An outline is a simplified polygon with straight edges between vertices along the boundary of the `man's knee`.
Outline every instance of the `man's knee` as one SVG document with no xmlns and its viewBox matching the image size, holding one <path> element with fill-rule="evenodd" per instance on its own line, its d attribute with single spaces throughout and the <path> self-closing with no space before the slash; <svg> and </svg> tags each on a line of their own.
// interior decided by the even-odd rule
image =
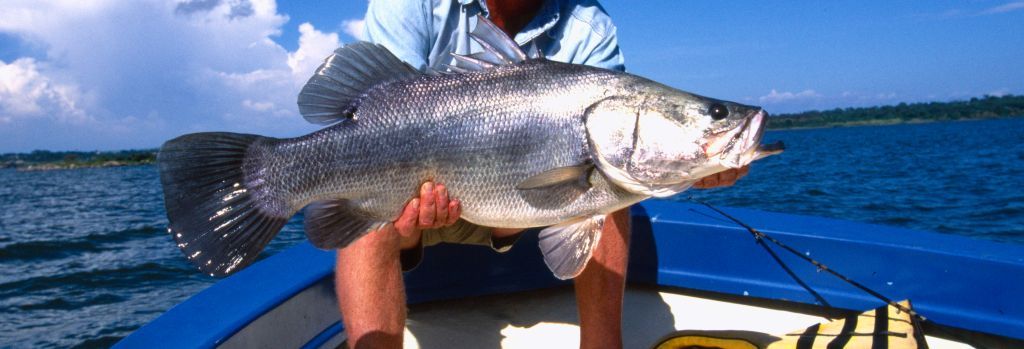
<svg viewBox="0 0 1024 349">
<path fill-rule="evenodd" d="M 401 242 L 401 237 L 392 225 L 388 224 L 381 228 L 371 231 L 364 236 L 359 238 L 348 246 L 338 250 L 339 252 L 350 251 L 354 251 L 358 250 L 364 253 L 385 252 L 398 249 Z"/>
<path fill-rule="evenodd" d="M 390 267 L 393 263 L 397 264 L 399 256 L 401 237 L 393 228 L 386 227 L 372 231 L 345 247 L 337 250 L 336 265 L 336 274 L 357 274 L 350 277 L 367 277 L 367 275 L 357 275 L 366 273 L 375 274 L 375 269 Z M 344 273 L 339 273 L 339 271 L 347 271 Z"/>
</svg>

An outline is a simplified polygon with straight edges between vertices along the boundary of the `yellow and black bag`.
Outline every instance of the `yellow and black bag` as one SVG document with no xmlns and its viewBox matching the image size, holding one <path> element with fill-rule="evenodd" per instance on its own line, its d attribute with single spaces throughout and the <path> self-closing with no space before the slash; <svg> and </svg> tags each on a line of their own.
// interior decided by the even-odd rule
<svg viewBox="0 0 1024 349">
<path fill-rule="evenodd" d="M 705 331 L 685 331 L 677 332 L 667 337 L 654 346 L 655 349 L 714 348 L 727 349 L 817 349 L 852 348 L 895 349 L 928 348 L 918 320 L 910 314 L 892 305 L 888 305 L 859 314 L 815 325 L 776 337 L 741 332 Z M 898 303 L 906 309 L 910 309 L 910 301 L 903 301 Z"/>
</svg>

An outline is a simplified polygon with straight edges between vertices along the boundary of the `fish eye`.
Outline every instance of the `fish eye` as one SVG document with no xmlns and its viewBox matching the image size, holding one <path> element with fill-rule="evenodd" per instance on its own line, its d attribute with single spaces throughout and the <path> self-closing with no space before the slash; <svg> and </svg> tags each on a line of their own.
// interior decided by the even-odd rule
<svg viewBox="0 0 1024 349">
<path fill-rule="evenodd" d="M 714 103 L 709 106 L 708 110 L 708 114 L 715 120 L 720 120 L 725 118 L 729 116 L 729 111 L 727 107 L 720 103 Z"/>
</svg>

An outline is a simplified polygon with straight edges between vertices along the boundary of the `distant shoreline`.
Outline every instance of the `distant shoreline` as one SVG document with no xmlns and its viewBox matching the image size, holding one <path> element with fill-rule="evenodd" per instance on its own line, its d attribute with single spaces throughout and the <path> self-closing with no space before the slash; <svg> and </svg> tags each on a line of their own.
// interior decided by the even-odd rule
<svg viewBox="0 0 1024 349">
<path fill-rule="evenodd" d="M 10 169 L 21 172 L 33 172 L 116 167 L 156 165 L 156 150 L 152 150 L 152 157 L 138 160 L 110 160 L 99 162 L 95 161 L 87 162 L 76 161 L 70 162 L 61 161 L 41 162 L 0 162 L 0 169 Z M 768 122 L 768 130 L 773 131 L 807 130 L 837 128 L 886 126 L 910 124 L 926 124 L 940 122 L 961 122 L 1024 117 L 1024 115 L 1017 115 L 1013 116 L 1001 116 L 955 119 L 878 119 L 838 122 L 828 124 L 811 126 L 779 127 L 773 125 L 773 117 Z M 53 154 L 60 155 L 64 157 L 75 152 L 52 152 Z M 29 154 L 4 154 L 4 156 L 17 155 L 23 156 Z M 100 154 L 111 154 L 109 153 L 96 153 Z"/>
<path fill-rule="evenodd" d="M 970 121 L 1017 117 L 1024 117 L 1024 96 L 1006 95 L 1004 96 L 987 96 L 960 101 L 919 103 L 857 108 L 834 109 L 823 111 L 810 111 L 792 114 L 782 114 L 770 117 L 767 126 L 769 130 L 793 130 L 850 127 L 881 126 L 904 124 L 920 124 L 947 121 Z M 157 149 L 97 152 L 68 151 L 58 152 L 39 150 L 28 153 L 17 153 L 0 154 L 0 169 L 15 169 L 19 171 L 41 171 L 147 165 L 156 163 Z"/>
<path fill-rule="evenodd" d="M 988 119 L 1020 116 L 1024 116 L 1024 96 L 1006 95 L 1004 96 L 988 96 L 966 100 L 945 102 L 916 103 L 858 108 L 838 108 L 821 111 L 816 110 L 791 114 L 782 114 L 771 117 L 768 125 L 768 129 L 792 129 L 861 126 L 921 123 L 940 121 L 954 121 Z"/>
<path fill-rule="evenodd" d="M 26 165 L 21 167 L 14 167 L 13 169 L 17 171 L 24 172 L 49 171 L 98 168 L 120 167 L 154 165 L 155 161 L 126 163 L 115 161 L 106 162 L 95 164 L 67 163 L 42 163 Z"/>
<path fill-rule="evenodd" d="M 1024 117 L 1024 115 L 1016 115 L 1014 116 L 999 116 L 979 118 L 949 119 L 912 119 L 908 120 L 892 119 L 880 119 L 859 121 L 841 122 L 817 126 L 776 127 L 772 125 L 773 120 L 769 119 L 767 130 L 774 131 L 804 130 L 838 128 L 857 127 L 866 127 L 885 126 L 902 125 L 925 124 L 944 122 L 965 122 L 1015 118 Z"/>
<path fill-rule="evenodd" d="M 156 163 L 157 149 L 148 149 L 146 150 L 130 150 L 99 152 L 83 152 L 79 151 L 57 152 L 37 150 L 30 153 L 20 153 L 0 154 L 0 168 L 21 171 L 42 171 L 61 170 L 148 165 Z"/>
</svg>

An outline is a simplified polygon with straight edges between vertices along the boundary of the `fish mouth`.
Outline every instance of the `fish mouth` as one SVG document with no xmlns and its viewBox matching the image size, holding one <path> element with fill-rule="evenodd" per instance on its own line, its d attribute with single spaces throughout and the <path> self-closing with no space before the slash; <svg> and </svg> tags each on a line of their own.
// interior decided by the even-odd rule
<svg viewBox="0 0 1024 349">
<path fill-rule="evenodd" d="M 720 154 L 721 165 L 727 168 L 737 168 L 745 166 L 754 160 L 758 158 L 758 152 L 759 146 L 764 134 L 768 117 L 767 113 L 762 109 L 758 109 L 752 116 L 745 119 L 745 122 L 731 138 L 728 143 Z"/>
</svg>

